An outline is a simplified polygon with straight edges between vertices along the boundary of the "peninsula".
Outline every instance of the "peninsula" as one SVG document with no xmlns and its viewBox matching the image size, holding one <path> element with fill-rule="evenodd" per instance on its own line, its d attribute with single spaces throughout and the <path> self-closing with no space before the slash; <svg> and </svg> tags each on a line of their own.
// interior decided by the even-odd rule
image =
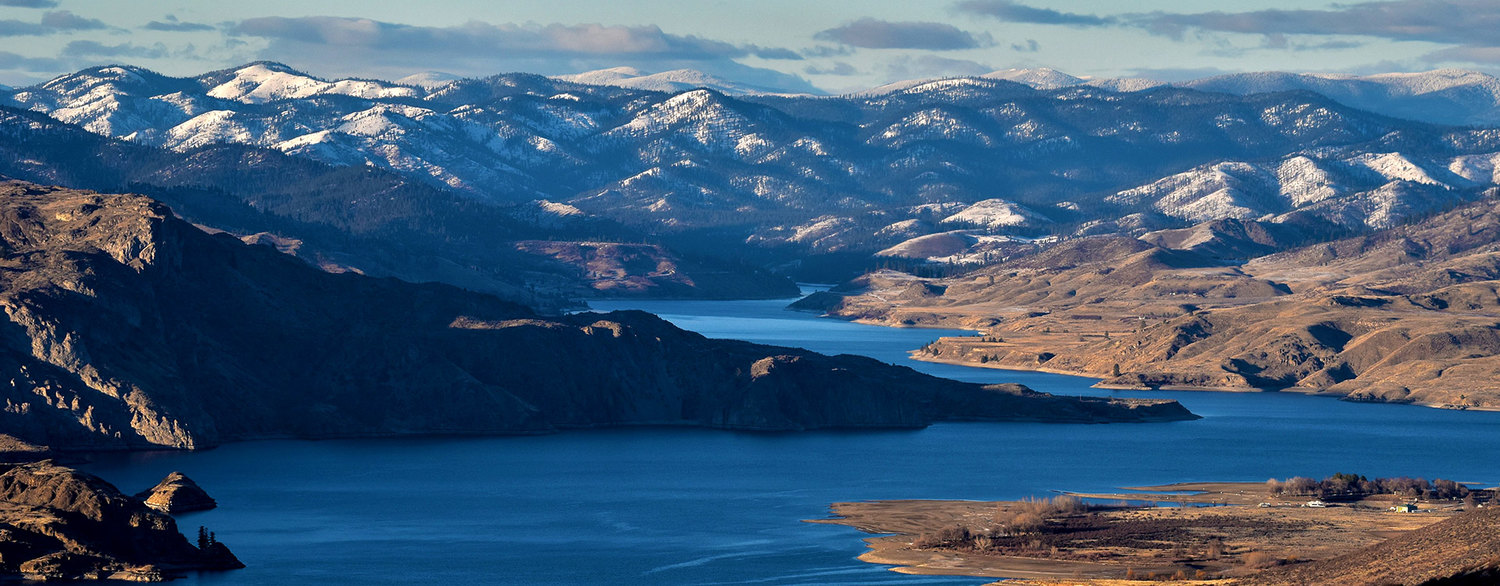
<svg viewBox="0 0 1500 586">
<path fill-rule="evenodd" d="M 897 572 L 1026 579 L 1021 583 L 1095 585 L 1165 580 L 1209 584 L 1419 584 L 1431 580 L 1500 573 L 1499 545 L 1500 511 L 1494 490 L 1472 490 L 1458 483 L 1405 478 L 1371 480 L 1343 473 L 1322 481 L 1301 478 L 1263 483 L 1221 482 L 1142 487 L 1114 494 L 1063 494 L 1051 498 L 1004 502 L 910 500 L 838 503 L 831 508 L 835 518 L 810 521 L 848 525 L 879 536 L 865 539 L 871 549 L 860 560 L 896 566 Z"/>
</svg>

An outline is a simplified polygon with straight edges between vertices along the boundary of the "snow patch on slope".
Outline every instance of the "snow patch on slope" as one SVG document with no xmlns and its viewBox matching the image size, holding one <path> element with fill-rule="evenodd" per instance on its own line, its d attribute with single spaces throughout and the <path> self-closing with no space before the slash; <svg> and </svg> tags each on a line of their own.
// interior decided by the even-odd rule
<svg viewBox="0 0 1500 586">
<path fill-rule="evenodd" d="M 977 202 L 959 212 L 941 220 L 940 224 L 955 224 L 979 226 L 992 229 L 1015 226 L 1023 226 L 1046 221 L 1044 217 L 1018 204 L 1003 199 L 993 198 Z"/>
</svg>

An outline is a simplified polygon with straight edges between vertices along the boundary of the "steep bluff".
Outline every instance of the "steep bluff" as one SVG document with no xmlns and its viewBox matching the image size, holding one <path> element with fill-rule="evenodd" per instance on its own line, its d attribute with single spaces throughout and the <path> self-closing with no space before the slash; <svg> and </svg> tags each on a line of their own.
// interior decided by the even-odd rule
<svg viewBox="0 0 1500 586">
<path fill-rule="evenodd" d="M 575 427 L 648 424 L 779 430 L 842 427 L 915 427 L 946 419 L 1082 421 L 1136 421 L 1192 418 L 1173 402 L 1138 403 L 1055 397 L 1017 388 L 987 387 L 939 379 L 867 359 L 703 338 L 638 311 L 542 318 L 522 306 L 448 286 L 324 273 L 270 248 L 200 231 L 148 198 L 10 183 L 0 187 L 0 305 L 8 319 L 0 324 L 0 370 L 11 376 L 0 388 L 0 426 L 21 440 L 59 448 L 200 448 L 226 441 L 270 437 L 318 438 L 418 434 L 536 433 Z"/>
</svg>

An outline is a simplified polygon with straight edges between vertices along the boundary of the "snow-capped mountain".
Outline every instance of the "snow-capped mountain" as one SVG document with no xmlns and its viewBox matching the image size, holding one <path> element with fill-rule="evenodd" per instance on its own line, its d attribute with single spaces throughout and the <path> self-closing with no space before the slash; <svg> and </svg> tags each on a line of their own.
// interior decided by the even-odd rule
<svg viewBox="0 0 1500 586">
<path fill-rule="evenodd" d="M 1240 95 L 1301 90 L 1319 93 L 1349 106 L 1396 117 L 1445 124 L 1476 125 L 1487 126 L 1500 123 L 1500 79 L 1481 73 L 1452 68 L 1416 73 L 1392 73 L 1364 76 L 1325 74 L 1298 74 L 1275 72 L 1232 74 L 1178 83 L 1182 87 Z"/>
<path fill-rule="evenodd" d="M 1078 77 L 1048 68 L 1003 69 L 973 78 L 929 78 L 897 81 L 854 94 L 859 97 L 881 96 L 936 82 L 963 83 L 953 80 L 978 79 L 1009 81 L 1040 90 L 1053 90 L 1079 86 L 1093 87 L 1118 92 L 1138 92 L 1167 85 L 1205 91 L 1243 95 L 1296 91 L 1310 91 L 1333 99 L 1347 106 L 1398 118 L 1441 124 L 1488 126 L 1500 124 L 1500 79 L 1484 73 L 1455 69 L 1442 69 L 1424 72 L 1375 74 L 1362 76 L 1339 74 L 1269 72 L 1239 73 L 1169 83 L 1143 78 L 1098 78 Z"/>
<path fill-rule="evenodd" d="M 371 99 L 413 97 L 420 93 L 416 89 L 377 81 L 348 79 L 329 82 L 311 77 L 280 64 L 262 62 L 231 70 L 208 74 L 199 78 L 204 86 L 211 86 L 206 92 L 207 97 L 231 100 L 249 104 L 259 104 L 271 101 L 306 98 L 316 96 L 341 95 Z"/>
<path fill-rule="evenodd" d="M 439 71 L 429 71 L 409 75 L 396 80 L 395 84 L 421 88 L 430 92 L 448 84 L 463 78 L 462 76 Z"/>
<path fill-rule="evenodd" d="M 823 250 L 879 250 L 912 238 L 962 227 L 978 234 L 1021 236 L 1154 229 L 1206 218 L 1280 218 L 1309 209 L 1340 222 L 1374 226 L 1433 209 L 1495 183 L 1500 132 L 1443 128 L 1371 114 L 1312 93 L 1230 94 L 1171 87 L 1126 92 L 1049 70 L 996 72 L 990 76 L 904 82 L 850 96 L 733 95 L 713 89 L 639 89 L 614 82 L 645 79 L 693 84 L 706 78 L 679 72 L 649 75 L 622 67 L 563 79 L 510 73 L 481 79 L 324 80 L 280 64 L 262 62 L 188 78 L 173 78 L 130 66 L 93 68 L 1 94 L 2 100 L 111 137 L 188 153 L 208 145 L 235 144 L 269 149 L 336 165 L 377 167 L 481 202 L 556 206 L 664 232 L 716 229 L 726 242 Z M 1398 78 L 1409 88 L 1425 87 L 1411 78 Z"/>
<path fill-rule="evenodd" d="M 1036 89 L 1047 90 L 1058 89 L 1083 84 L 1085 80 L 1065 73 L 1048 68 L 1012 68 L 1014 69 L 999 70 L 980 76 L 986 78 L 1010 81 L 1027 85 Z"/>
<path fill-rule="evenodd" d="M 1491 155 L 1416 160 L 1396 151 L 1327 158 L 1315 158 L 1300 154 L 1277 161 L 1258 163 L 1235 161 L 1206 165 L 1106 197 L 1107 202 L 1134 207 L 1145 205 L 1160 213 L 1194 223 L 1223 219 L 1260 220 L 1282 223 L 1292 218 L 1312 216 L 1340 225 L 1380 229 L 1390 227 L 1408 219 L 1463 199 L 1461 192 L 1482 184 L 1493 184 L 1493 170 L 1483 165 L 1495 158 Z"/>
</svg>

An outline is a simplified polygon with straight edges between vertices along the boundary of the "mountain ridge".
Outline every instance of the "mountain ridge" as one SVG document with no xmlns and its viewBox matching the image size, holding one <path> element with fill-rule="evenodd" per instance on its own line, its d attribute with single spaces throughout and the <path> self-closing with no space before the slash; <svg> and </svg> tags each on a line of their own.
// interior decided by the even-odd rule
<svg viewBox="0 0 1500 586">
<path fill-rule="evenodd" d="M 1016 238 L 1045 242 L 1105 233 L 1133 235 L 1221 219 L 1267 221 L 1297 226 L 1332 223 L 1342 230 L 1370 230 L 1398 224 L 1472 200 L 1499 179 L 1500 132 L 1410 122 L 1356 109 L 1307 90 L 1241 96 L 1165 86 L 1127 93 L 1081 83 L 1044 91 L 1002 77 L 1063 80 L 1058 71 L 1009 71 L 985 77 L 926 80 L 863 96 L 731 95 L 703 87 L 672 93 L 576 83 L 524 73 L 453 80 L 428 89 L 367 80 L 322 80 L 279 64 L 257 63 L 190 78 L 169 78 L 128 66 L 94 68 L 7 94 L 22 105 L 109 136 L 190 156 L 231 146 L 271 151 L 340 168 L 374 168 L 467 203 L 445 205 L 525 218 L 562 240 L 598 240 L 603 229 L 631 241 L 647 236 L 665 251 L 706 251 L 719 267 L 748 266 L 787 271 L 802 280 L 838 280 L 878 265 L 876 252 L 902 249 L 902 242 L 960 228 L 968 230 L 972 247 L 926 260 L 971 263 L 1012 255 Z M 310 220 L 343 221 L 320 200 L 317 208 L 295 203 Z M 1000 206 L 981 220 L 948 219 L 964 207 Z M 463 284 L 476 280 L 453 268 L 427 277 Z M 464 267 L 467 253 L 448 249 L 443 259 Z"/>
<path fill-rule="evenodd" d="M 921 427 L 940 420 L 1151 421 L 1193 417 L 1175 403 L 1055 397 L 1013 385 L 983 386 L 940 379 L 866 358 L 703 338 L 642 312 L 586 313 L 546 318 L 523 306 L 454 287 L 322 272 L 269 247 L 248 245 L 224 234 L 210 235 L 176 218 L 166 206 L 141 196 L 101 194 L 12 182 L 0 185 L 4 273 L 0 273 L 0 303 L 8 318 L 0 326 L 0 367 L 14 374 L 16 383 L 0 390 L 10 408 L 0 413 L 0 425 L 21 441 L 63 449 L 199 449 L 230 441 L 278 437 L 317 438 L 436 434 L 513 434 L 620 425 L 683 425 L 750 430 Z"/>
</svg>

